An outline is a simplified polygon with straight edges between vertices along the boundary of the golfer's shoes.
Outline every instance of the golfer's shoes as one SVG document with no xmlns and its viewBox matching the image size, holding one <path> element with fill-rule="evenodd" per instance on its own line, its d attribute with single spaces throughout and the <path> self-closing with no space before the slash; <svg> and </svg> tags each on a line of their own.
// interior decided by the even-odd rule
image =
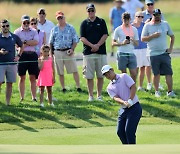
<svg viewBox="0 0 180 154">
<path fill-rule="evenodd" d="M 160 91 L 155 91 L 155 97 L 159 98 L 160 96 L 161 98 L 161 94 Z"/>
<path fill-rule="evenodd" d="M 152 83 L 148 83 L 146 88 L 149 92 L 152 88 Z"/>
<path fill-rule="evenodd" d="M 170 97 L 176 97 L 176 93 L 175 95 L 174 91 L 170 91 L 172 92 L 167 92 L 167 96 Z"/>
</svg>

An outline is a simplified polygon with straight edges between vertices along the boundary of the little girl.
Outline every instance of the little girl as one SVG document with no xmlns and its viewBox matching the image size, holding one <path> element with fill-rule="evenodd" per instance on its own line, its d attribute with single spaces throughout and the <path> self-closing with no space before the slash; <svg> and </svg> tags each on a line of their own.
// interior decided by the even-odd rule
<svg viewBox="0 0 180 154">
<path fill-rule="evenodd" d="M 39 86 L 40 90 L 40 106 L 43 107 L 44 107 L 43 98 L 44 100 L 44 91 L 45 87 L 47 88 L 48 98 L 49 102 L 52 107 L 54 107 L 54 105 L 52 101 L 52 87 L 55 82 L 55 75 L 54 62 L 52 57 L 50 55 L 49 57 L 50 47 L 47 45 L 43 45 L 41 48 L 41 56 L 38 61 L 38 64 L 40 71 L 38 78 L 37 86 Z"/>
</svg>

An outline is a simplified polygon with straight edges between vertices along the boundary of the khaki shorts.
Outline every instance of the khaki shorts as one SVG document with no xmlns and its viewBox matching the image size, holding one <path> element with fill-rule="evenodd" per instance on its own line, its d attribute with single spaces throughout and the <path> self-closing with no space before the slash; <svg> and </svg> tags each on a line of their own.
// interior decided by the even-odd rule
<svg viewBox="0 0 180 154">
<path fill-rule="evenodd" d="M 59 51 L 55 50 L 54 52 L 55 58 L 56 67 L 58 75 L 64 75 L 64 65 L 66 68 L 66 70 L 68 74 L 70 74 L 78 71 L 77 68 L 76 59 L 75 61 L 74 55 L 69 56 L 66 51 Z"/>
<path fill-rule="evenodd" d="M 87 79 L 93 79 L 94 77 L 94 73 L 96 72 L 97 79 L 98 78 L 103 78 L 103 76 L 101 72 L 102 67 L 107 64 L 107 57 L 106 55 L 96 54 L 90 54 L 92 55 L 87 55 L 83 56 L 83 76 Z"/>
<path fill-rule="evenodd" d="M 17 65 L 0 65 L 0 83 L 4 83 L 5 81 L 5 77 L 6 79 L 6 83 L 12 83 L 16 82 L 17 70 Z"/>
</svg>

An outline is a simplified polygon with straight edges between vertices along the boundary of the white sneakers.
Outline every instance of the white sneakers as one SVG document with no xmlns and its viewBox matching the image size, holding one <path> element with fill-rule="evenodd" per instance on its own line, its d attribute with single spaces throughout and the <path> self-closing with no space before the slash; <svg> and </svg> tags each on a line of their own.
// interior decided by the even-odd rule
<svg viewBox="0 0 180 154">
<path fill-rule="evenodd" d="M 94 97 L 90 96 L 89 95 L 88 102 L 91 102 L 95 100 Z M 95 99 L 98 101 L 103 101 L 102 96 L 99 96 Z"/>
<path fill-rule="evenodd" d="M 163 86 L 159 83 L 159 87 L 158 87 L 160 90 L 164 90 Z"/>
<path fill-rule="evenodd" d="M 156 98 L 161 97 L 161 95 L 160 91 L 155 91 L 155 97 L 158 97 Z"/>
<path fill-rule="evenodd" d="M 40 103 L 40 107 L 44 108 L 44 103 Z"/>
<path fill-rule="evenodd" d="M 173 92 L 175 91 L 170 91 L 172 92 L 167 92 L 167 96 L 170 97 L 176 97 L 175 93 Z M 155 97 L 160 97 L 161 95 L 160 91 L 156 91 L 155 93 Z"/>
<path fill-rule="evenodd" d="M 44 108 L 44 103 L 40 103 L 40 107 Z M 53 102 L 49 105 L 52 107 L 55 107 L 54 103 Z"/>
<path fill-rule="evenodd" d="M 103 101 L 102 96 L 98 96 L 96 100 L 99 101 Z"/>
<path fill-rule="evenodd" d="M 94 99 L 91 95 L 90 97 L 89 95 L 88 102 L 90 102 L 94 101 Z"/>
<path fill-rule="evenodd" d="M 167 96 L 170 97 L 176 97 L 175 93 L 173 92 L 175 91 L 170 91 L 172 92 L 167 92 Z"/>
<path fill-rule="evenodd" d="M 148 83 L 146 88 L 149 92 L 152 88 L 152 83 Z"/>
<path fill-rule="evenodd" d="M 140 87 L 139 88 L 138 86 L 137 91 L 145 91 L 144 88 Z"/>
</svg>

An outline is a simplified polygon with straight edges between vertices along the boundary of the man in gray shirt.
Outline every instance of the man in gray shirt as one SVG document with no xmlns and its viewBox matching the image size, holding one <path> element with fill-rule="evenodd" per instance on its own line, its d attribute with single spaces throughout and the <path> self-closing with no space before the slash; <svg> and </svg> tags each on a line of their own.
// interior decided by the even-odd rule
<svg viewBox="0 0 180 154">
<path fill-rule="evenodd" d="M 171 64 L 171 59 L 169 55 L 172 51 L 174 43 L 174 39 L 175 39 L 174 35 L 169 25 L 166 21 L 161 20 L 161 13 L 160 9 L 155 9 L 153 13 L 153 16 L 151 22 L 148 22 L 144 27 L 142 33 L 141 38 L 143 42 L 147 42 L 147 48 L 150 55 L 151 65 L 152 65 L 152 69 L 154 76 L 153 81 L 155 89 L 155 95 L 156 97 L 160 97 L 161 95 L 158 89 L 160 77 L 160 75 L 165 75 L 168 88 L 167 96 L 172 97 L 176 96 L 172 89 L 172 85 L 173 81 L 172 76 L 173 74 Z M 167 44 L 167 39 L 166 35 L 170 36 L 170 46 L 168 49 Z"/>
</svg>

